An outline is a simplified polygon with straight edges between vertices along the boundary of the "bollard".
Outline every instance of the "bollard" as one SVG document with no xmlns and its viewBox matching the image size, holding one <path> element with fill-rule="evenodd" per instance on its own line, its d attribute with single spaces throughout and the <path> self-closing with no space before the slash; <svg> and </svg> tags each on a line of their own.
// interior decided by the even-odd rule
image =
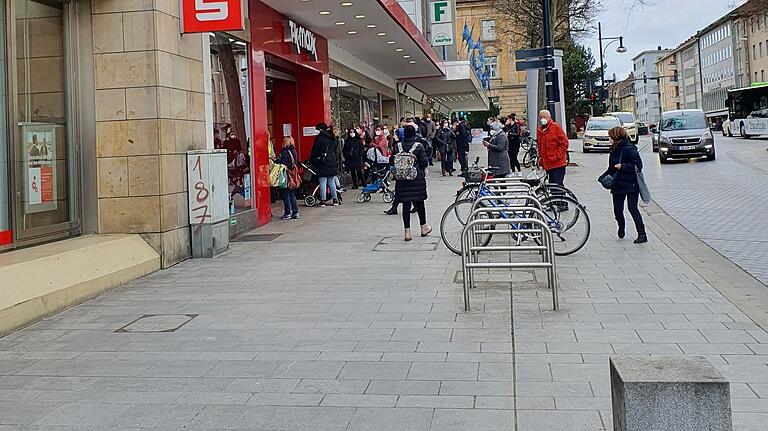
<svg viewBox="0 0 768 431">
<path fill-rule="evenodd" d="M 614 431 L 733 431 L 729 382 L 703 357 L 668 357 L 656 356 L 654 357 L 611 357 L 610 362 L 610 372 L 612 396 Z"/>
</svg>

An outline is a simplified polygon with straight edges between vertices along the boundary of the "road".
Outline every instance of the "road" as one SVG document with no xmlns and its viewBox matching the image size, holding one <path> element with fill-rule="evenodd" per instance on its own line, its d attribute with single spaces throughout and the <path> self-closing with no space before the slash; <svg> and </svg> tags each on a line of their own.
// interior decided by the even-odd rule
<svg viewBox="0 0 768 431">
<path fill-rule="evenodd" d="M 652 188 L 654 199 L 664 210 L 699 238 L 768 286 L 768 223 L 765 218 L 768 213 L 768 139 L 755 139 L 725 138 L 716 133 L 717 160 L 713 162 L 699 161 L 677 162 L 661 166 L 656 154 L 651 151 L 650 137 L 642 137 L 639 146 L 642 151 L 647 179 Z M 589 155 L 602 160 L 606 155 L 596 155 Z"/>
</svg>

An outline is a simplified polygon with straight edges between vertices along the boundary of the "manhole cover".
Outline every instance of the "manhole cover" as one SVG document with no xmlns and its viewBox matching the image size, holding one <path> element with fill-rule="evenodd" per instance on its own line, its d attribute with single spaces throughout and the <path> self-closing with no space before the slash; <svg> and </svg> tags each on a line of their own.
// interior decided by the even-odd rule
<svg viewBox="0 0 768 431">
<path fill-rule="evenodd" d="M 234 242 L 269 242 L 274 240 L 278 238 L 284 234 L 279 233 L 277 234 L 262 234 L 244 235 L 235 239 Z"/>
<path fill-rule="evenodd" d="M 175 332 L 185 325 L 197 316 L 196 314 L 184 315 L 169 314 L 167 315 L 145 315 L 117 330 L 114 332 L 121 333 L 162 333 Z"/>
<path fill-rule="evenodd" d="M 413 241 L 405 242 L 402 237 L 385 237 L 372 249 L 375 252 L 424 251 L 435 251 L 440 241 L 439 238 L 433 237 L 429 237 L 423 238 L 419 237 L 415 237 Z M 414 234 L 418 234 L 418 229 Z"/>
</svg>

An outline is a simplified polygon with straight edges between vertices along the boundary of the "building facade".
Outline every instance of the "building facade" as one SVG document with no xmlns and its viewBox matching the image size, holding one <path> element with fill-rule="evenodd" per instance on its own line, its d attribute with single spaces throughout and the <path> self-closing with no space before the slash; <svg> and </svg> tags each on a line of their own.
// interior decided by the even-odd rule
<svg viewBox="0 0 768 431">
<path fill-rule="evenodd" d="M 456 5 L 457 14 L 456 25 L 457 34 L 461 34 L 466 22 L 472 30 L 472 40 L 480 39 L 486 48 L 485 60 L 490 72 L 490 96 L 492 103 L 498 107 L 502 114 L 517 113 L 519 118 L 525 118 L 526 108 L 526 72 L 517 72 L 515 68 L 514 51 L 518 44 L 513 41 L 503 40 L 503 35 L 509 33 L 501 30 L 501 26 L 510 25 L 495 9 L 495 2 L 491 0 L 457 0 Z M 459 58 L 469 59 L 469 55 L 462 53 Z"/>
<path fill-rule="evenodd" d="M 740 66 L 744 77 L 740 87 L 747 86 L 753 84 L 768 82 L 768 15 L 765 13 L 749 13 L 751 9 L 745 8 L 737 10 L 737 13 L 746 13 L 739 17 L 736 26 L 739 30 L 739 48 L 743 50 L 743 55 Z"/>
<path fill-rule="evenodd" d="M 677 110 L 681 108 L 679 93 L 679 79 L 660 79 L 660 93 L 661 107 L 662 111 Z M 678 50 L 675 50 L 660 58 L 656 64 L 658 76 L 679 76 L 677 57 Z"/>
<path fill-rule="evenodd" d="M 671 50 L 665 50 L 660 47 L 656 50 L 644 51 L 633 58 L 633 73 L 636 78 L 635 85 L 636 111 L 638 120 L 647 124 L 653 124 L 659 121 L 661 112 L 659 83 L 657 81 L 658 73 L 656 65 L 659 59 L 671 52 Z"/>
<path fill-rule="evenodd" d="M 736 87 L 739 68 L 738 58 L 736 54 L 738 47 L 738 43 L 732 14 L 728 14 L 701 31 L 697 36 L 701 72 L 702 96 L 702 106 L 709 121 L 714 124 L 723 120 L 729 114 L 726 105 L 727 91 Z"/>
<path fill-rule="evenodd" d="M 637 117 L 636 107 L 634 74 L 631 72 L 627 78 L 615 84 L 614 85 L 612 91 L 612 99 L 613 110 L 621 112 L 631 112 Z"/>
</svg>

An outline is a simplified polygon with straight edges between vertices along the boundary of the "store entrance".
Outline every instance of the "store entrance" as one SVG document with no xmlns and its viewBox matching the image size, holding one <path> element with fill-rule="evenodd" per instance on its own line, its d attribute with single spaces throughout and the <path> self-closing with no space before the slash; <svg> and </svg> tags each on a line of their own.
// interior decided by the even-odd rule
<svg viewBox="0 0 768 431">
<path fill-rule="evenodd" d="M 267 100 L 268 128 L 275 151 L 279 153 L 285 137 L 293 137 L 300 155 L 298 124 L 298 92 L 296 79 L 292 74 L 268 67 L 266 88 Z"/>
</svg>

